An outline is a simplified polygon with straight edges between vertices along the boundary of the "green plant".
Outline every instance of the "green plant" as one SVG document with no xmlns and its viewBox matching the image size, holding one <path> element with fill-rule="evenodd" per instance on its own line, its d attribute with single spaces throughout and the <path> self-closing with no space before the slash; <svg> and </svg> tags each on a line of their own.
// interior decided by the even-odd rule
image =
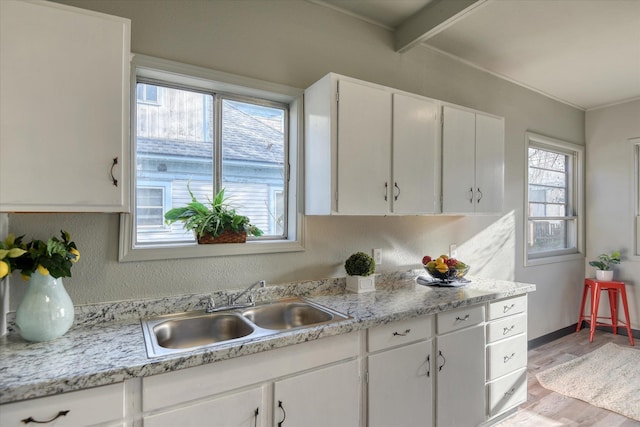
<svg viewBox="0 0 640 427">
<path fill-rule="evenodd" d="M 245 216 L 237 214 L 234 208 L 230 206 L 224 196 L 224 188 L 219 191 L 215 196 L 212 202 L 210 199 L 208 206 L 198 201 L 190 189 L 189 185 L 186 185 L 192 200 L 186 206 L 172 209 L 165 214 L 165 222 L 169 225 L 180 220 L 186 230 L 193 230 L 199 238 L 207 234 L 213 237 L 217 237 L 226 230 L 237 232 L 245 232 L 249 235 L 260 236 L 264 233 L 259 228 L 251 224 L 249 218 Z"/>
<path fill-rule="evenodd" d="M 66 277 L 71 277 L 71 266 L 80 259 L 80 254 L 74 242 L 70 240 L 70 234 L 64 230 L 60 230 L 61 238 L 51 237 L 45 242 L 41 240 L 34 239 L 28 243 L 20 245 L 22 235 L 13 241 L 14 245 L 19 245 L 24 252 L 20 256 L 13 258 L 11 264 L 14 269 L 21 270 L 22 277 L 26 279 L 37 270 L 43 275 L 50 275 L 55 278 Z"/>
<path fill-rule="evenodd" d="M 614 264 L 620 264 L 621 260 L 620 259 L 620 251 L 614 251 L 609 255 L 605 253 L 599 255 L 598 260 L 590 261 L 588 264 L 600 270 L 611 270 L 611 266 Z"/>
<path fill-rule="evenodd" d="M 375 272 L 375 262 L 372 257 L 362 252 L 358 252 L 353 254 L 346 260 L 345 265 L 345 269 L 348 275 L 355 276 L 353 275 L 365 276 L 369 276 Z"/>
</svg>

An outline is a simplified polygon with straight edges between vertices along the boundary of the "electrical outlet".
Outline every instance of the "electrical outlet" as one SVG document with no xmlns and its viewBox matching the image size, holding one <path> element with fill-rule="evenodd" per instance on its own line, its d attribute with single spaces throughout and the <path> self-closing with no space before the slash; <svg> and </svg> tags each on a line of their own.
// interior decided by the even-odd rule
<svg viewBox="0 0 640 427">
<path fill-rule="evenodd" d="M 453 258 L 457 257 L 457 248 L 456 244 L 450 244 L 449 247 L 449 257 Z"/>
<path fill-rule="evenodd" d="M 380 248 L 376 248 L 372 249 L 372 256 L 376 265 L 378 265 L 382 264 L 382 249 Z"/>
</svg>

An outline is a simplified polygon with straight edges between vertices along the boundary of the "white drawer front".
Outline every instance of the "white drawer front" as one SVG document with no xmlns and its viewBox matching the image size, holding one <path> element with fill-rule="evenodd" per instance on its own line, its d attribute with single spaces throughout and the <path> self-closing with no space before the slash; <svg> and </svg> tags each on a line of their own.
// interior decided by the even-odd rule
<svg viewBox="0 0 640 427">
<path fill-rule="evenodd" d="M 514 316 L 509 316 L 492 322 L 487 325 L 487 342 L 490 343 L 503 339 L 512 337 L 520 334 L 526 332 L 527 324 L 527 317 L 525 313 L 522 313 Z"/>
<path fill-rule="evenodd" d="M 526 401 L 527 397 L 527 376 L 526 369 L 522 369 L 515 372 L 488 384 L 488 411 L 490 418 Z"/>
<path fill-rule="evenodd" d="M 368 350 L 371 352 L 391 347 L 429 338 L 432 336 L 432 320 L 433 316 L 425 316 L 396 322 L 388 324 L 374 327 L 368 330 Z"/>
<path fill-rule="evenodd" d="M 515 314 L 525 312 L 527 308 L 527 295 L 523 295 L 517 297 L 496 301 L 489 304 L 489 311 L 488 316 L 489 320 L 492 320 Z"/>
<path fill-rule="evenodd" d="M 525 367 L 527 363 L 527 344 L 526 335 L 523 334 L 518 336 L 504 340 L 499 341 L 487 347 L 487 381 L 489 381 L 516 370 Z"/>
<path fill-rule="evenodd" d="M 113 425 L 123 425 L 124 409 L 124 390 L 123 383 L 110 385 L 74 392 L 65 393 L 53 396 L 6 404 L 0 406 L 0 426 L 5 427 L 15 427 L 28 425 L 23 420 L 30 418 L 38 422 L 49 421 L 58 416 L 55 422 L 49 424 L 61 427 L 85 426 L 114 421 Z"/>
<path fill-rule="evenodd" d="M 438 334 L 442 334 L 475 325 L 484 322 L 484 305 L 476 305 L 440 313 L 437 314 L 437 330 Z"/>
</svg>

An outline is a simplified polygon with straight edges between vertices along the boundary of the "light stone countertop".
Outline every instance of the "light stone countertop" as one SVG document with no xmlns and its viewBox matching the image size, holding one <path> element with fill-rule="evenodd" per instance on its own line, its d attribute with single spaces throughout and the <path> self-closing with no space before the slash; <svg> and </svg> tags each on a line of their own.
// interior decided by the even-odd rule
<svg viewBox="0 0 640 427">
<path fill-rule="evenodd" d="M 76 323 L 64 336 L 48 342 L 27 344 L 12 327 L 7 336 L 0 338 L 0 404 L 114 383 L 133 378 L 158 374 L 214 362 L 358 330 L 422 315 L 431 314 L 535 291 L 536 285 L 516 282 L 469 277 L 472 282 L 462 287 L 436 287 L 417 285 L 415 279 L 422 271 L 376 274 L 376 291 L 359 294 L 345 292 L 345 278 L 339 278 L 271 286 L 258 290 L 255 295 L 258 302 L 296 295 L 350 316 L 351 319 L 327 325 L 299 329 L 235 343 L 217 344 L 209 348 L 151 358 L 147 356 L 140 318 L 167 313 L 203 309 L 209 300 L 209 294 L 174 297 L 155 300 L 135 301 L 76 307 Z M 210 295 L 217 301 L 224 301 L 231 291 L 219 291 Z"/>
</svg>

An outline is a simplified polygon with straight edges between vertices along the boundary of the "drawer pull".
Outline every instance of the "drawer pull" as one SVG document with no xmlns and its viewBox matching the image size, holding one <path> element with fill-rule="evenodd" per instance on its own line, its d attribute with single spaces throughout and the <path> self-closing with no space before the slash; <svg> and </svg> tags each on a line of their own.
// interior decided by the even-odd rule
<svg viewBox="0 0 640 427">
<path fill-rule="evenodd" d="M 113 162 L 111 166 L 110 173 L 113 185 L 117 187 L 118 185 L 118 181 L 115 177 L 113 173 L 114 166 L 115 167 L 118 163 L 118 158 L 116 157 L 117 158 L 113 158 Z"/>
<path fill-rule="evenodd" d="M 411 329 L 407 329 L 403 332 L 405 333 L 399 333 L 401 332 L 394 331 L 392 335 L 395 336 L 407 336 L 411 331 Z"/>
<path fill-rule="evenodd" d="M 512 304 L 508 306 L 506 305 L 503 306 L 503 313 L 506 313 L 515 307 L 515 305 L 513 302 Z"/>
<path fill-rule="evenodd" d="M 439 357 L 441 357 L 443 362 L 441 363 L 443 364 L 438 367 L 438 369 L 440 372 L 442 369 L 446 364 L 446 359 L 440 350 L 439 351 Z"/>
<path fill-rule="evenodd" d="M 507 363 L 508 362 L 515 356 L 515 352 L 510 355 L 505 355 L 503 358 L 503 363 Z"/>
<path fill-rule="evenodd" d="M 70 411 L 71 410 L 62 410 L 64 411 L 59 411 L 57 415 L 50 419 L 46 421 L 41 421 L 37 420 L 32 417 L 29 417 L 20 421 L 25 424 L 33 423 L 40 424 L 45 424 L 50 423 L 62 416 L 66 416 Z"/>
<path fill-rule="evenodd" d="M 463 317 L 465 318 L 462 318 L 458 316 L 456 317 L 456 321 L 465 321 L 469 319 L 470 315 L 468 314 L 467 314 Z"/>
<path fill-rule="evenodd" d="M 503 335 L 506 335 L 510 333 L 514 330 L 515 326 L 515 325 L 510 326 L 512 327 L 504 327 L 503 330 Z"/>
<path fill-rule="evenodd" d="M 283 416 L 281 421 L 278 422 L 278 427 L 282 427 L 282 426 L 286 419 L 286 412 L 283 406 L 283 402 L 282 401 L 278 401 L 278 406 L 281 410 Z"/>
<path fill-rule="evenodd" d="M 504 393 L 505 398 L 506 397 L 509 397 L 513 395 L 514 394 L 516 390 L 515 388 L 516 387 L 512 388 L 508 391 Z"/>
</svg>

